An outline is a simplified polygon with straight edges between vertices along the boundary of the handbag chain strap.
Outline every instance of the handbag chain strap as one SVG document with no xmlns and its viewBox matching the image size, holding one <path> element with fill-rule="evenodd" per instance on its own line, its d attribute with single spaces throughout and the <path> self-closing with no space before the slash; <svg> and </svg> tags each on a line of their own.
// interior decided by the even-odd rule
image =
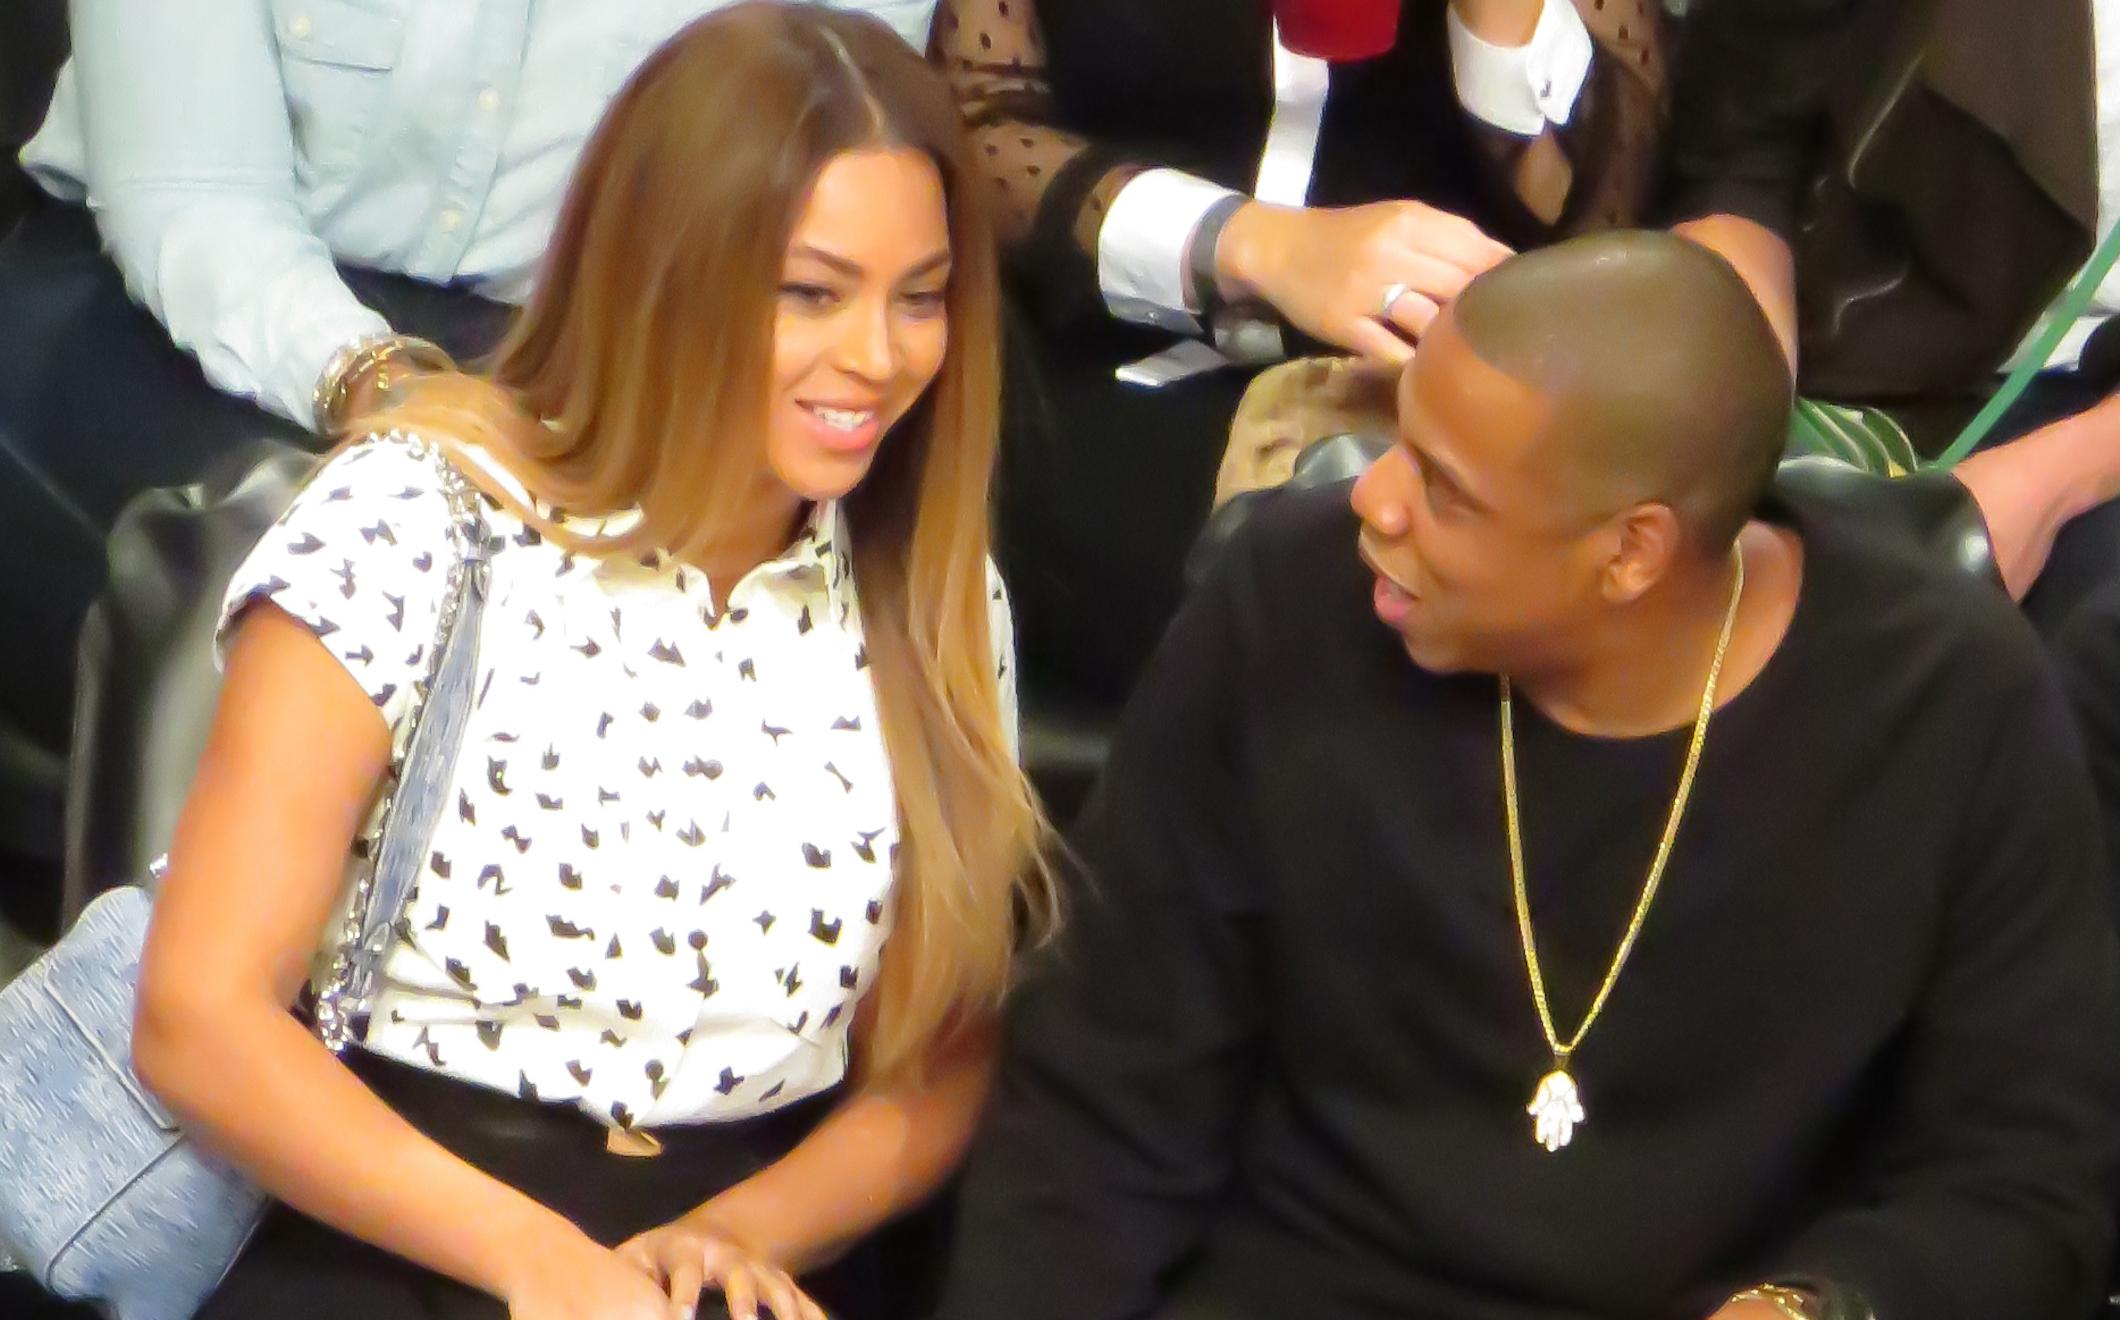
<svg viewBox="0 0 2120 1320">
<path fill-rule="evenodd" d="M 344 916 L 328 973 L 315 993 L 312 1014 L 314 1034 L 334 1053 L 341 1052 L 364 1031 L 360 1018 L 379 974 L 380 964 L 411 888 L 411 876 L 382 874 L 393 863 L 417 866 L 427 840 L 408 850 L 391 844 L 407 828 L 431 830 L 433 821 L 407 821 L 399 808 L 406 777 L 416 771 L 415 757 L 438 757 L 444 777 L 453 765 L 466 711 L 434 711 L 432 705 L 470 704 L 470 687 L 458 685 L 431 702 L 454 653 L 460 668 L 465 647 L 475 656 L 477 628 L 489 572 L 487 530 L 475 491 L 439 445 L 394 430 L 379 438 L 382 443 L 405 443 L 416 457 L 432 460 L 449 507 L 457 553 L 452 557 L 425 679 L 414 685 L 405 752 L 386 779 L 380 821 Z M 422 728 L 448 714 L 449 735 L 437 749 L 420 738 Z M 396 909 L 386 913 L 375 910 L 379 894 Z"/>
</svg>

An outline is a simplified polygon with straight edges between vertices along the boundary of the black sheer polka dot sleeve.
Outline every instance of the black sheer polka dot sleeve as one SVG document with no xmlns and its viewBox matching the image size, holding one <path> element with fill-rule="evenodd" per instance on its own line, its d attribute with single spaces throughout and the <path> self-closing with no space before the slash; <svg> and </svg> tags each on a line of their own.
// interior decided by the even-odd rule
<svg viewBox="0 0 2120 1320">
<path fill-rule="evenodd" d="M 1091 147 L 1087 139 L 1058 127 L 1034 0 L 941 0 L 934 27 L 933 52 L 955 91 L 992 186 L 1003 243 L 1019 244 L 1030 237 L 1054 183 Z M 1075 215 L 1062 218 L 1083 251 L 1094 253 L 1098 223 L 1112 196 L 1142 165 L 1118 164 L 1102 172 L 1078 198 Z"/>
<path fill-rule="evenodd" d="M 957 96 L 993 193 L 1001 238 L 1041 315 L 1062 324 L 1105 314 L 1095 283 L 1099 232 L 1114 197 L 1134 175 L 1170 161 L 1130 159 L 1126 152 L 1061 126 L 1037 0 L 939 0 L 931 51 Z M 1640 222 L 1657 179 L 1657 159 L 1668 118 L 1665 67 L 1668 24 L 1660 0 L 1571 0 L 1593 39 L 1591 70 L 1568 122 L 1530 137 L 1511 134 L 1466 112 L 1465 118 L 1486 162 L 1538 223 L 1555 234 Z"/>
</svg>

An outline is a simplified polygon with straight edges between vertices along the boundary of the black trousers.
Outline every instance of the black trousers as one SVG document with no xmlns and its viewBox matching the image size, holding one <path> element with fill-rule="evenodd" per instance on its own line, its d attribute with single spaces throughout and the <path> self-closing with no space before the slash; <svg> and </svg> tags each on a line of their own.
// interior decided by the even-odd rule
<svg viewBox="0 0 2120 1320">
<path fill-rule="evenodd" d="M 193 481 L 220 456 L 261 435 L 312 446 L 318 442 L 301 428 L 208 385 L 194 360 L 174 347 L 160 324 L 129 297 L 85 210 L 41 198 L 0 246 L 0 611 L 11 637 L 0 649 L 0 724 L 58 754 L 65 751 L 71 726 L 75 639 L 105 576 L 104 542 L 123 504 L 142 490 Z M 354 293 L 401 330 L 434 339 L 465 360 L 490 350 L 506 325 L 507 309 L 464 291 L 372 271 L 342 271 Z"/>
<path fill-rule="evenodd" d="M 1254 372 L 1230 368 L 1153 390 L 1116 381 L 1113 369 L 1168 345 L 1170 337 L 1111 326 L 1066 336 L 1017 314 L 1008 325 L 1000 468 L 996 503 L 996 557 L 1010 586 L 1025 680 L 1112 705 L 1124 698 L 1181 600 L 1183 562 L 1206 519 L 1232 418 Z"/>
<path fill-rule="evenodd" d="M 2023 603 L 2026 616 L 2040 633 L 2073 708 L 2104 817 L 2109 864 L 2120 878 L 2120 500 L 2101 505 L 2066 525 L 2058 535 L 2048 563 Z M 2036 377 L 1987 442 L 1997 445 L 2098 404 L 2120 382 L 2071 372 L 2049 372 Z M 2120 880 L 2116 880 L 2115 909 L 2120 912 Z"/>
<path fill-rule="evenodd" d="M 822 1096 L 756 1119 L 658 1130 L 666 1149 L 653 1160 L 615 1156 L 604 1149 L 603 1130 L 570 1107 L 532 1103 L 356 1053 L 348 1059 L 362 1079 L 415 1127 L 475 1166 L 558 1211 L 606 1246 L 676 1218 L 785 1154 L 823 1117 L 833 1100 Z M 197 1320 L 503 1320 L 506 1306 L 483 1293 L 322 1225 L 282 1206 L 275 1208 Z M 887 1288 L 873 1248 L 859 1248 L 802 1283 L 835 1320 L 873 1320 L 890 1314 L 881 1295 Z M 713 1295 L 701 1299 L 700 1320 L 723 1320 L 725 1310 Z"/>
</svg>

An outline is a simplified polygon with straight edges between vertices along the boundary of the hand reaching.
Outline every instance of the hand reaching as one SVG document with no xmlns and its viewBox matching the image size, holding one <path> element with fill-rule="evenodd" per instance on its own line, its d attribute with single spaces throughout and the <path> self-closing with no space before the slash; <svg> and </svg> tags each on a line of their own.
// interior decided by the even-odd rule
<svg viewBox="0 0 2120 1320">
<path fill-rule="evenodd" d="M 1338 209 L 1296 209 L 1251 202 L 1230 219 L 1217 246 L 1217 272 L 1231 296 L 1263 298 L 1305 333 L 1360 354 L 1397 365 L 1411 358 L 1412 345 L 1441 308 L 1476 276 L 1510 256 L 1512 251 L 1463 218 L 1417 202 L 1401 201 Z"/>
</svg>

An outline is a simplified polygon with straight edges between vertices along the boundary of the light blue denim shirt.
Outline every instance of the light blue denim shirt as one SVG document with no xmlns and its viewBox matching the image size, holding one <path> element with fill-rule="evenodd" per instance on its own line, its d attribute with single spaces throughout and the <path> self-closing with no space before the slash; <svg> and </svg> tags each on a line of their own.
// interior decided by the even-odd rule
<svg viewBox="0 0 2120 1320">
<path fill-rule="evenodd" d="M 23 165 L 54 196 L 88 203 L 129 288 L 218 386 L 307 425 L 316 378 L 338 346 L 390 327 L 346 289 L 334 261 L 466 285 L 497 300 L 520 301 L 527 292 L 580 148 L 613 93 L 647 54 L 689 20 L 723 0 L 80 0 L 71 6 L 74 56 L 62 73 L 45 124 L 23 153 Z M 872 12 L 924 51 L 936 0 L 833 0 L 835 7 Z"/>
</svg>

